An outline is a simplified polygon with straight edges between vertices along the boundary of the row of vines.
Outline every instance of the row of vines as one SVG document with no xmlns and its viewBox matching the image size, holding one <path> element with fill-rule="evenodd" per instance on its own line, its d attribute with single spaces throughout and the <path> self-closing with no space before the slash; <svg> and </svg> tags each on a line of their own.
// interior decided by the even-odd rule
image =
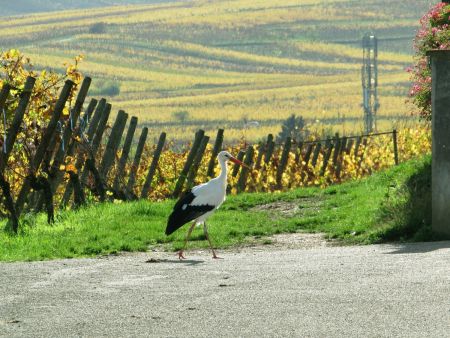
<svg viewBox="0 0 450 338">
<path fill-rule="evenodd" d="M 42 165 L 34 168 L 33 160 L 47 127 L 60 91 L 65 80 L 72 80 L 74 86 L 64 107 L 58 129 L 52 141 L 54 149 L 62 149 L 70 144 L 63 141 L 64 127 L 71 124 L 71 113 L 76 103 L 75 94 L 83 79 L 77 68 L 81 57 L 76 58 L 74 64 L 65 65 L 67 71 L 62 75 L 52 72 L 42 71 L 38 73 L 33 70 L 31 61 L 17 51 L 13 50 L 2 54 L 1 59 L 2 75 L 0 79 L 2 87 L 6 84 L 12 88 L 3 105 L 0 132 L 3 137 L 0 142 L 1 148 L 4 152 L 7 144 L 6 136 L 9 128 L 13 123 L 14 112 L 18 107 L 19 98 L 28 94 L 30 98 L 16 141 L 7 160 L 0 163 L 2 174 L 10 186 L 12 198 L 16 200 L 25 180 L 31 175 L 45 178 L 53 174 L 64 175 L 66 182 L 82 169 L 75 163 L 81 158 L 88 160 L 90 148 L 82 146 L 90 143 L 83 131 L 80 135 L 74 134 L 71 141 L 80 144 L 76 153 L 65 158 L 63 162 L 50 165 L 50 161 L 55 154 L 48 154 Z M 263 160 L 262 153 L 267 151 L 265 143 L 253 146 L 254 151 L 249 162 L 258 164 L 247 174 L 245 192 L 274 192 L 304 186 L 323 186 L 348 180 L 360 178 L 373 172 L 394 165 L 392 134 L 361 138 L 357 145 L 352 141 L 343 146 L 334 160 L 327 161 L 331 147 L 318 148 L 313 136 L 301 146 L 294 142 L 290 147 L 289 152 L 285 152 L 285 143 L 275 145 L 269 160 Z M 173 146 L 169 141 L 164 147 L 156 168 L 148 196 L 152 200 L 160 200 L 172 196 L 182 169 L 192 146 L 188 144 L 180 151 L 175 151 Z M 129 195 L 138 197 L 143 188 L 157 146 L 147 143 L 143 150 L 143 156 L 137 167 L 132 167 L 133 152 L 130 153 L 124 168 L 119 168 L 119 159 L 123 157 L 119 149 L 116 153 L 116 163 L 103 179 L 107 182 L 117 181 L 116 177 L 129 177 L 130 172 L 136 172 L 136 181 Z M 398 151 L 401 162 L 430 150 L 430 131 L 425 127 L 413 129 L 403 129 L 398 132 Z M 207 168 L 213 152 L 212 145 L 208 143 L 193 184 L 208 180 Z M 89 175 L 86 181 L 87 200 L 93 202 L 99 199 L 94 175 Z M 59 185 L 53 196 L 53 203 L 60 206 L 67 184 Z M 230 193 L 237 193 L 237 184 L 241 175 L 234 169 L 230 178 Z M 234 155 L 247 149 L 248 145 L 244 142 L 226 148 Z M 26 81 L 29 76 L 36 77 L 36 83 L 31 93 L 26 93 Z M 96 164 L 101 161 L 100 154 L 104 153 L 106 142 L 100 142 L 98 151 L 94 154 Z M 108 140 L 113 129 L 108 125 L 102 140 Z M 110 200 L 119 201 L 115 198 L 114 191 L 110 190 L 106 192 Z M 2 209 L 1 214 L 6 217 L 7 211 Z M 280 165 L 285 166 L 280 174 Z M 86 112 L 82 112 L 80 116 L 86 116 Z M 117 182 L 123 186 L 127 182 Z M 316 150 L 312 156 L 313 145 Z M 106 184 L 107 189 L 113 184 Z M 282 163 L 283 153 L 285 158 Z M 310 161 L 311 156 L 315 159 Z"/>
</svg>

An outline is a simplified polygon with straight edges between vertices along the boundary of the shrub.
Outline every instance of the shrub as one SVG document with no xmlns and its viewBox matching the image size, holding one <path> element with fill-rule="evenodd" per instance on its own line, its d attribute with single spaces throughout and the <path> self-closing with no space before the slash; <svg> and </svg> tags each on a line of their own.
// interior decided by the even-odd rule
<svg viewBox="0 0 450 338">
<path fill-rule="evenodd" d="M 189 112 L 187 111 L 176 111 L 172 113 L 173 118 L 177 120 L 182 123 L 189 119 Z"/>
<path fill-rule="evenodd" d="M 120 84 L 114 81 L 105 81 L 103 82 L 98 84 L 93 87 L 91 91 L 91 94 L 95 95 L 116 96 L 120 94 Z"/>
<path fill-rule="evenodd" d="M 89 29 L 89 33 L 94 34 L 102 34 L 106 32 L 106 24 L 103 22 L 97 22 L 99 23 L 92 24 Z"/>
</svg>

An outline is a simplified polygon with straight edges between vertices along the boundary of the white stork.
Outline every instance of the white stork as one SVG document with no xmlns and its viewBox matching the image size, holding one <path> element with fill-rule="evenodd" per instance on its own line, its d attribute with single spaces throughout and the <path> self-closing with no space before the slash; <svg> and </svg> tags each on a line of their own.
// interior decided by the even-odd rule
<svg viewBox="0 0 450 338">
<path fill-rule="evenodd" d="M 203 224 L 204 234 L 209 243 L 213 254 L 213 258 L 218 258 L 212 245 L 209 237 L 206 223 L 206 219 L 225 201 L 227 184 L 227 164 L 228 160 L 243 166 L 249 167 L 234 157 L 228 151 L 221 151 L 217 157 L 221 167 L 220 175 L 206 183 L 194 187 L 182 196 L 175 205 L 169 218 L 165 232 L 168 236 L 188 222 L 193 221 L 188 231 L 183 248 L 178 253 L 179 259 L 185 259 L 183 252 L 187 244 L 189 237 L 195 226 Z"/>
</svg>

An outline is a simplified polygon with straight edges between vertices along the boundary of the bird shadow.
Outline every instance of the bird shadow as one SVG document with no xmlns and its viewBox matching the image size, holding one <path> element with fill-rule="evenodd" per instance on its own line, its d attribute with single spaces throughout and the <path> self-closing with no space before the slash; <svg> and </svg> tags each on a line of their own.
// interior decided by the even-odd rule
<svg viewBox="0 0 450 338">
<path fill-rule="evenodd" d="M 178 264 L 182 264 L 190 266 L 193 266 L 204 263 L 206 261 L 202 260 L 188 259 L 184 259 L 180 260 L 180 259 L 175 258 L 173 259 L 150 259 L 144 262 L 149 263 L 163 263 Z"/>
</svg>

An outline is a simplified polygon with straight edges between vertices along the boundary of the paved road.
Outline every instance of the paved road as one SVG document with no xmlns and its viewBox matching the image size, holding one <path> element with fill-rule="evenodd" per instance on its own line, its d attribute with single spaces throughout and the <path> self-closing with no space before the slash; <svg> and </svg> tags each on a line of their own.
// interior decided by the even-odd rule
<svg viewBox="0 0 450 338">
<path fill-rule="evenodd" d="M 142 336 L 161 337 L 281 337 L 450 337 L 450 241 L 404 245 L 384 245 L 349 247 L 318 247 L 303 249 L 259 248 L 222 252 L 223 260 L 212 260 L 208 252 L 188 252 L 188 260 L 181 262 L 171 253 L 153 252 L 115 256 L 97 259 L 63 260 L 45 262 L 0 264 L 0 336 L 15 337 L 126 337 Z"/>
</svg>

